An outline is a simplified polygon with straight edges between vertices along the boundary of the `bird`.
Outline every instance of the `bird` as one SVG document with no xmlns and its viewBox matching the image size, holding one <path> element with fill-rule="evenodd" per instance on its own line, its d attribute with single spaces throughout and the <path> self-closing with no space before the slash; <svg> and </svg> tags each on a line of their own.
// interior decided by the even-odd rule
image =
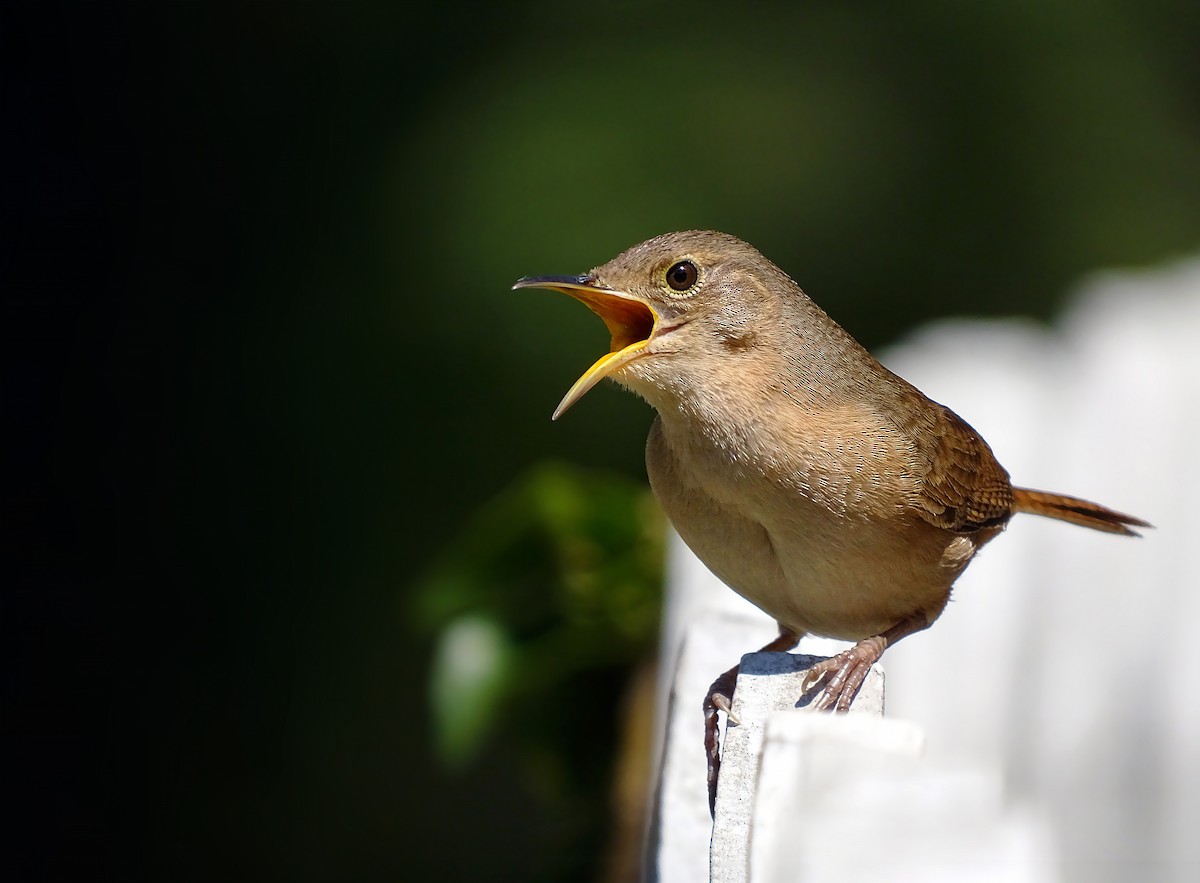
<svg viewBox="0 0 1200 883">
<path fill-rule="evenodd" d="M 998 535 L 1016 513 L 1032 513 L 1115 534 L 1134 536 L 1146 521 L 1076 497 L 1015 486 L 987 443 L 967 422 L 886 368 L 803 292 L 800 285 L 752 246 L 727 233 L 697 230 L 662 234 L 630 248 L 584 275 L 522 277 L 512 287 L 549 289 L 572 296 L 601 317 L 611 337 L 610 348 L 572 385 L 552 415 L 556 420 L 602 379 L 609 378 L 646 400 L 657 411 L 646 444 L 646 471 L 653 493 L 681 539 L 722 582 L 776 620 L 780 633 L 763 651 L 789 651 L 807 634 L 853 641 L 855 645 L 810 667 L 801 686 L 815 709 L 846 712 L 872 666 L 890 645 L 933 624 L 947 604 L 953 584 L 982 546 Z M 720 761 L 717 710 L 730 714 L 737 665 L 716 679 L 703 701 L 710 811 L 715 803 Z"/>
</svg>

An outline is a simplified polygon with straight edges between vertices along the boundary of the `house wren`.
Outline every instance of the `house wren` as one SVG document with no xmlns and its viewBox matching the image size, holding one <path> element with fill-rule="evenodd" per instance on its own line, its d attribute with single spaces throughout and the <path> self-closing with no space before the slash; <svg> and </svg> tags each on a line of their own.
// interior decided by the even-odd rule
<svg viewBox="0 0 1200 883">
<path fill-rule="evenodd" d="M 1002 531 L 1013 514 L 1026 511 L 1125 536 L 1145 521 L 1072 497 L 1015 487 L 985 441 L 961 418 L 885 368 L 802 292 L 798 285 L 754 248 L 726 233 L 695 231 L 661 235 L 636 246 L 583 276 L 522 277 L 513 288 L 548 288 L 573 296 L 599 315 L 611 334 L 611 348 L 569 390 L 553 415 L 557 418 L 601 379 L 608 376 L 646 399 L 658 411 L 646 445 L 647 474 L 654 492 L 681 538 L 723 582 L 778 621 L 781 636 L 763 649 L 789 650 L 805 633 L 857 641 L 856 645 L 813 667 L 804 683 L 817 708 L 847 710 L 871 666 L 889 645 L 932 624 L 948 602 L 952 585 L 982 545 Z M 727 710 L 737 667 L 718 678 L 704 702 L 711 802 L 719 766 L 716 709 Z"/>
</svg>

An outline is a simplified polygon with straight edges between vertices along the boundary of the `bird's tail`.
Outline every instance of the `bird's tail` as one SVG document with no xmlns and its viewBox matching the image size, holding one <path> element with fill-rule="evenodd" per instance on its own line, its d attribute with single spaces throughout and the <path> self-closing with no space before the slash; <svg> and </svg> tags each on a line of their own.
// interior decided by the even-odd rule
<svg viewBox="0 0 1200 883">
<path fill-rule="evenodd" d="M 1141 536 L 1129 526 L 1152 527 L 1148 522 L 1089 501 L 1063 495 L 1023 488 L 1014 488 L 1014 510 L 1053 518 L 1101 531 L 1131 536 Z"/>
</svg>

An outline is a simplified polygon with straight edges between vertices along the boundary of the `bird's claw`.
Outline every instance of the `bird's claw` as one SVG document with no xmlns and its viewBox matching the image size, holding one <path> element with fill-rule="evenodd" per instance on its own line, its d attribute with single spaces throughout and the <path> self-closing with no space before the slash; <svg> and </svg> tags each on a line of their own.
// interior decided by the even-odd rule
<svg viewBox="0 0 1200 883">
<path fill-rule="evenodd" d="M 820 711 L 848 712 L 871 667 L 880 657 L 886 644 L 881 638 L 873 637 L 860 641 L 853 647 L 815 664 L 807 672 L 802 682 L 802 692 L 806 697 L 820 686 L 820 692 L 813 698 L 810 708 Z"/>
<path fill-rule="evenodd" d="M 732 724 L 737 725 L 741 723 L 740 719 L 732 710 L 731 699 L 723 693 L 712 693 L 709 698 L 712 705 L 727 715 L 728 721 Z"/>
</svg>

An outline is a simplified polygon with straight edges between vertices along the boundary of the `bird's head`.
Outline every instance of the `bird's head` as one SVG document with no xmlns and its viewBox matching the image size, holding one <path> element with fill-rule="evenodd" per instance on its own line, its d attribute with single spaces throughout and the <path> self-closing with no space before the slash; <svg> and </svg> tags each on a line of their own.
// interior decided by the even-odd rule
<svg viewBox="0 0 1200 883">
<path fill-rule="evenodd" d="M 729 369 L 731 354 L 750 352 L 778 329 L 778 290 L 798 289 L 790 279 L 751 246 L 730 235 L 708 230 L 664 234 L 637 245 L 584 275 L 523 277 L 513 288 L 544 288 L 565 293 L 584 303 L 604 321 L 611 335 L 610 351 L 597 360 L 571 387 L 553 414 L 556 419 L 604 377 L 611 377 L 657 405 L 697 383 L 711 383 L 718 372 Z"/>
</svg>

